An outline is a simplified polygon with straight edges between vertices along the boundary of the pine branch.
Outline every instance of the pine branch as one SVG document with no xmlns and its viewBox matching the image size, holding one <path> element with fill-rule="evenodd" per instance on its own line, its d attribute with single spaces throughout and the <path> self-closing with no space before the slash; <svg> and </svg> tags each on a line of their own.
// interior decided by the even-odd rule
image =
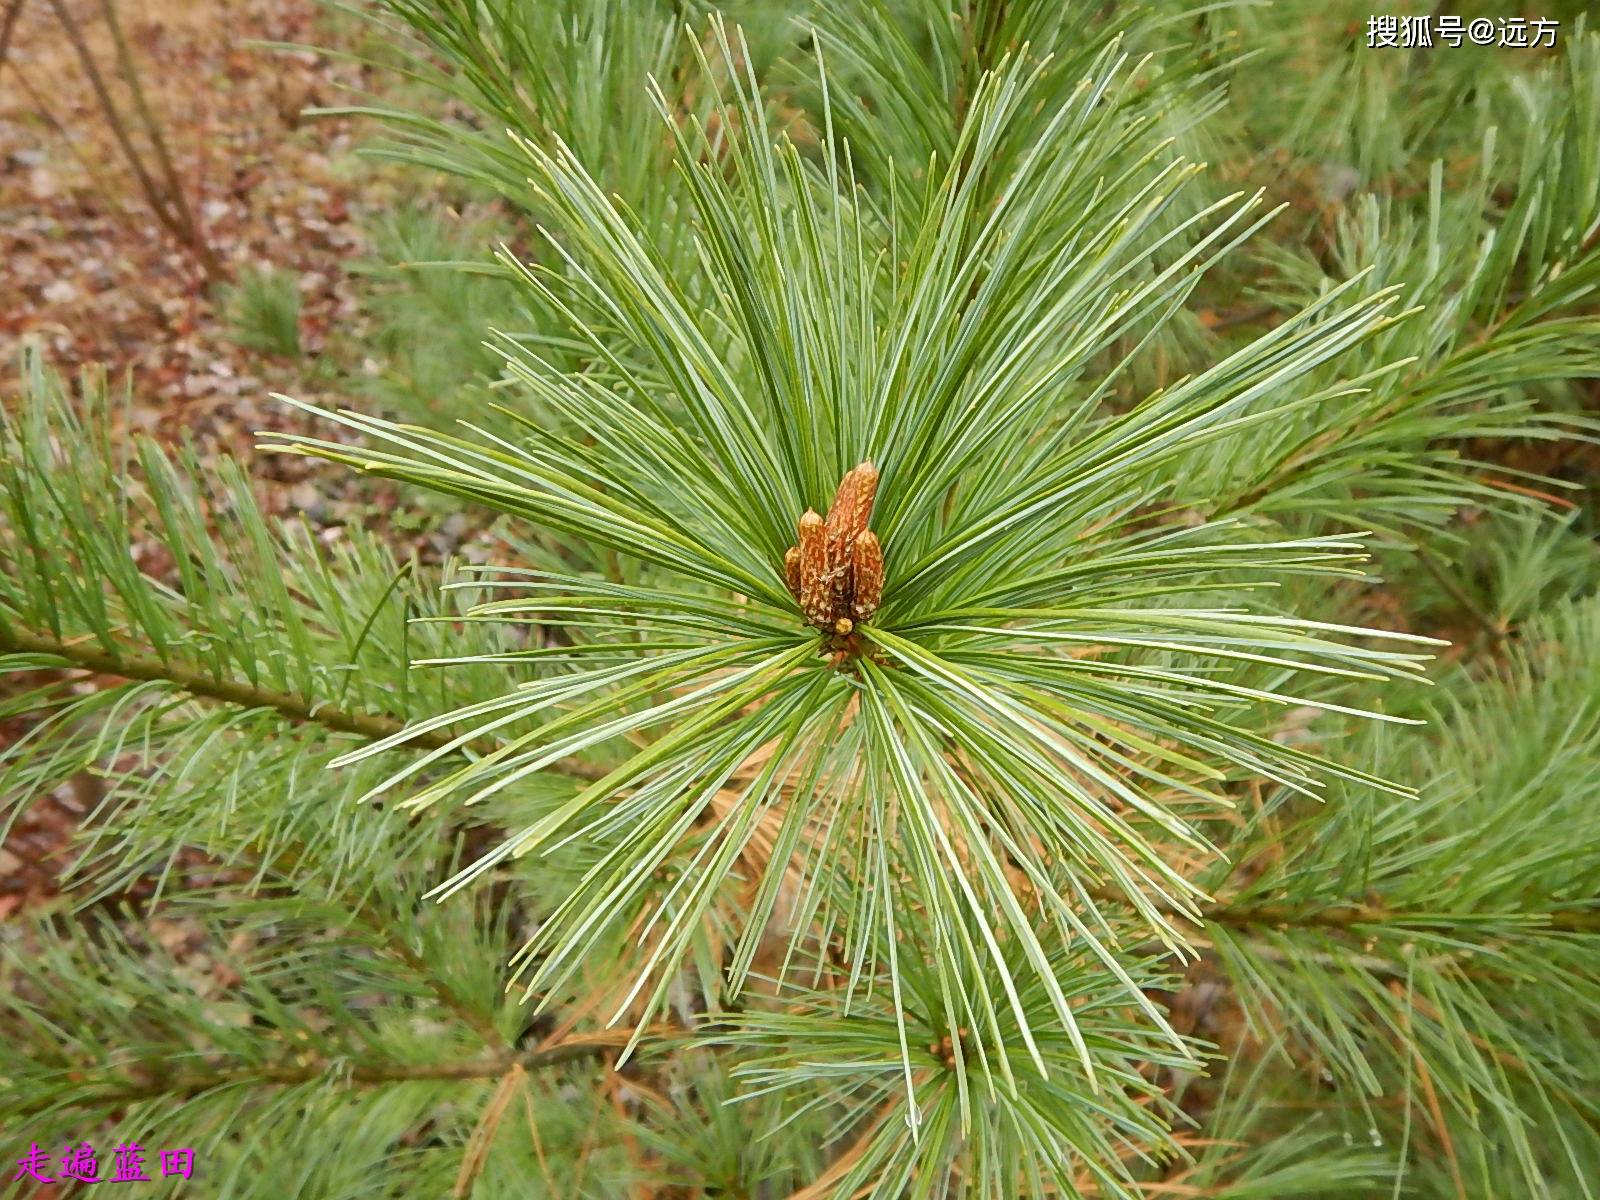
<svg viewBox="0 0 1600 1200">
<path fill-rule="evenodd" d="M 173 1071 L 166 1062 L 127 1065 L 128 1075 L 87 1090 L 78 1102 L 80 1106 L 97 1105 L 109 1108 L 160 1098 L 189 1099 L 221 1088 L 294 1086 L 325 1078 L 333 1086 L 350 1085 L 369 1087 L 416 1081 L 463 1081 L 498 1077 L 518 1066 L 527 1071 L 545 1070 L 588 1058 L 598 1058 L 613 1052 L 633 1035 L 630 1031 L 604 1031 L 571 1036 L 557 1043 L 522 1051 L 507 1050 L 492 1055 L 428 1063 L 397 1063 L 367 1064 L 338 1060 L 313 1059 L 293 1065 L 262 1064 L 246 1070 Z M 8 1117 L 24 1118 L 53 1109 L 50 1103 L 31 1104 L 25 1099 L 5 1105 Z M 682 1032 L 665 1026 L 649 1029 L 644 1045 L 651 1045 L 651 1039 L 677 1037 Z"/>
<path fill-rule="evenodd" d="M 1600 933 L 1600 904 L 1583 907 L 1497 911 L 1482 913 L 1422 910 L 1414 908 L 1389 908 L 1380 903 L 1342 904 L 1315 904 L 1265 903 L 1223 899 L 1198 906 L 1198 922 L 1195 910 L 1158 905 L 1170 917 L 1203 926 L 1213 922 L 1239 928 L 1263 926 L 1279 930 L 1297 929 L 1358 930 L 1364 929 L 1454 931 L 1462 933 L 1475 927 L 1490 927 L 1497 936 L 1512 928 L 1518 932 L 1575 934 Z M 1094 898 L 1107 904 L 1126 903 L 1119 893 L 1089 888 Z"/>
<path fill-rule="evenodd" d="M 446 729 L 431 730 L 405 736 L 408 724 L 386 715 L 348 711 L 294 694 L 260 687 L 238 679 L 220 678 L 204 671 L 145 655 L 114 653 L 77 641 L 72 642 L 0 623 L 0 653 L 40 654 L 62 659 L 77 669 L 129 679 L 168 683 L 194 696 L 250 709 L 267 708 L 294 722 L 318 725 L 337 732 L 355 734 L 370 741 L 398 739 L 415 748 L 440 749 L 450 746 L 455 736 Z M 547 769 L 581 779 L 595 780 L 606 776 L 607 770 L 569 756 L 551 763 Z M 487 754 L 499 747 L 494 740 L 479 738 L 459 748 L 462 753 Z"/>
<path fill-rule="evenodd" d="M 1264 903 L 1229 904 L 1225 902 L 1201 907 L 1204 920 L 1238 927 L 1267 926 L 1279 929 L 1300 928 L 1350 930 L 1367 928 L 1395 930 L 1467 931 L 1476 926 L 1490 927 L 1497 936 L 1507 932 L 1584 934 L 1600 932 L 1600 906 L 1486 913 L 1434 912 L 1412 909 L 1390 909 L 1378 904 L 1318 906 Z"/>
</svg>

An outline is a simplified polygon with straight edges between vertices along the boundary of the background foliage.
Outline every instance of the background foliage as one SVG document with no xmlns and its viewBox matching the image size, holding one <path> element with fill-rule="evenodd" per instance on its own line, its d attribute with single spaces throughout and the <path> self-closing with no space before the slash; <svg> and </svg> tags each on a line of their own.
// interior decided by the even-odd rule
<svg viewBox="0 0 1600 1200">
<path fill-rule="evenodd" d="M 330 52 L 372 62 L 377 90 L 340 110 L 373 120 L 373 157 L 499 203 L 478 223 L 403 204 L 381 227 L 365 284 L 379 325 L 339 409 L 283 398 L 307 419 L 263 446 L 395 483 L 424 526 L 467 514 L 493 533 L 490 562 L 434 561 L 385 527 L 329 539 L 311 521 L 267 515 L 242 467 L 126 435 L 119 388 L 92 372 L 69 384 L 31 353 L 0 433 L 0 786 L 10 822 L 65 788 L 90 797 L 54 904 L 6 927 L 1 1113 L 20 1139 L 194 1146 L 196 1182 L 147 1184 L 151 1194 L 369 1196 L 1591 1196 L 1600 1173 L 1600 606 L 1593 520 L 1600 269 L 1600 40 L 1564 11 L 1558 50 L 1371 51 L 1348 4 L 1070 6 L 1039 1 L 695 5 L 388 0 L 330 21 Z M 847 637 L 808 626 L 782 577 L 796 521 L 865 458 L 882 472 L 871 524 L 886 551 L 884 606 Z M 241 340 L 285 361 L 302 355 L 293 289 L 255 273 L 227 293 Z"/>
</svg>

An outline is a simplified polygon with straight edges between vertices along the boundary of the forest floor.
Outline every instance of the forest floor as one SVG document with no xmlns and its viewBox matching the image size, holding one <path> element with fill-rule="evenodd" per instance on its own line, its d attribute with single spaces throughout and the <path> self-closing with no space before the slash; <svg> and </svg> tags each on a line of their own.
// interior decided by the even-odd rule
<svg viewBox="0 0 1600 1200">
<path fill-rule="evenodd" d="M 139 424 L 168 438 L 181 433 L 248 453 L 251 430 L 275 420 L 265 393 L 304 372 L 238 342 L 225 305 L 228 283 L 244 272 L 276 269 L 294 277 L 299 295 L 298 334 L 304 356 L 316 357 L 329 329 L 355 316 L 349 265 L 364 252 L 361 216 L 387 203 L 378 173 L 354 169 L 355 131 L 348 119 L 304 117 L 306 108 L 340 102 L 366 82 L 364 69 L 308 50 L 278 50 L 264 43 L 310 43 L 318 38 L 319 6 L 310 0 L 157 0 L 126 8 L 120 23 L 143 91 L 203 241 L 219 264 L 209 275 L 201 256 L 162 227 L 118 143 L 70 34 L 80 35 L 148 172 L 160 183 L 159 159 L 140 126 L 98 0 L 9 0 L 16 19 L 0 89 L 0 257 L 11 302 L 0 317 L 0 360 L 12 382 L 22 340 L 35 339 L 52 365 L 66 372 L 93 363 L 130 378 Z"/>
<path fill-rule="evenodd" d="M 373 86 L 373 67 L 301 46 L 356 46 L 360 31 L 313 0 L 144 0 L 108 8 L 109 0 L 0 0 L 0 398 L 15 396 L 25 346 L 63 375 L 104 368 L 119 402 L 118 421 L 169 444 L 189 441 L 205 461 L 224 454 L 245 460 L 267 513 L 297 512 L 329 539 L 348 523 L 380 525 L 427 558 L 435 558 L 488 535 L 469 517 L 400 528 L 394 489 L 308 460 L 255 454 L 257 431 L 305 427 L 305 419 L 271 396 L 278 391 L 324 405 L 341 405 L 383 368 L 354 349 L 383 341 L 383 317 L 370 303 L 374 232 L 403 204 L 461 224 L 463 203 L 435 185 L 419 196 L 416 178 L 357 155 L 373 131 L 353 118 L 308 115 L 307 109 L 355 103 Z M 53 896 L 62 848 L 95 799 L 92 785 L 42 798 L 10 829 L 0 852 L 0 920 Z M 193 236 L 186 240 L 158 219 L 157 206 L 192 215 Z M 0 749 L 23 732 L 0 723 Z M 140 561 L 147 573 L 161 574 L 161 561 Z"/>
</svg>

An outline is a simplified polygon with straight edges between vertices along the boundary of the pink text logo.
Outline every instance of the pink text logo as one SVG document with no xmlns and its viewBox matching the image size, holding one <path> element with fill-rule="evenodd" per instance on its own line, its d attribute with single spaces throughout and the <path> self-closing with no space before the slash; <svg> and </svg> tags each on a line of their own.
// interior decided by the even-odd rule
<svg viewBox="0 0 1600 1200">
<path fill-rule="evenodd" d="M 36 1143 L 30 1143 L 27 1154 L 17 1161 L 19 1169 L 11 1180 L 31 1179 L 43 1183 L 76 1181 L 84 1183 L 152 1181 L 156 1178 L 176 1176 L 191 1179 L 194 1163 L 194 1151 L 190 1148 L 166 1149 L 158 1152 L 155 1163 L 149 1165 L 145 1150 L 136 1143 L 124 1143 L 113 1148 L 112 1159 L 105 1168 L 109 1173 L 103 1175 L 95 1149 L 89 1142 L 81 1142 L 75 1147 L 69 1142 L 57 1157 L 47 1153 Z M 147 1172 L 159 1168 L 158 1177 Z"/>
</svg>

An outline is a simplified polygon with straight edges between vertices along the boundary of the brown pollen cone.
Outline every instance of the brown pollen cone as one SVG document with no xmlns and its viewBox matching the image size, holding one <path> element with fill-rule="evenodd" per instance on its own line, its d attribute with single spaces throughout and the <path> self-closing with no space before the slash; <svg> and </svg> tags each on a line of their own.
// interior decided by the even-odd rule
<svg viewBox="0 0 1600 1200">
<path fill-rule="evenodd" d="M 845 474 L 840 484 L 826 519 L 828 541 L 830 604 L 836 618 L 851 611 L 853 557 L 852 548 L 856 539 L 866 528 L 874 501 L 879 474 L 871 461 L 865 461 Z"/>
<path fill-rule="evenodd" d="M 798 525 L 798 545 L 786 551 L 784 563 L 785 580 L 809 623 L 844 637 L 853 631 L 854 624 L 875 612 L 881 600 L 883 581 L 882 547 L 867 527 L 876 496 L 879 477 L 876 467 L 867 460 L 844 474 L 825 519 L 809 508 Z"/>
<path fill-rule="evenodd" d="M 867 527 L 875 499 L 879 476 L 876 467 L 868 460 L 852 469 L 843 477 L 827 516 L 827 524 L 830 558 L 848 560 L 850 546 Z"/>
<path fill-rule="evenodd" d="M 876 536 L 871 530 L 865 530 L 855 539 L 852 550 L 853 559 L 852 568 L 853 592 L 851 604 L 852 616 L 858 621 L 867 619 L 875 613 L 881 602 L 883 582 L 883 553 Z"/>
<path fill-rule="evenodd" d="M 808 509 L 798 523 L 800 589 L 798 598 L 807 619 L 811 623 L 826 626 L 832 623 L 826 532 L 823 518 L 813 510 Z"/>
</svg>

